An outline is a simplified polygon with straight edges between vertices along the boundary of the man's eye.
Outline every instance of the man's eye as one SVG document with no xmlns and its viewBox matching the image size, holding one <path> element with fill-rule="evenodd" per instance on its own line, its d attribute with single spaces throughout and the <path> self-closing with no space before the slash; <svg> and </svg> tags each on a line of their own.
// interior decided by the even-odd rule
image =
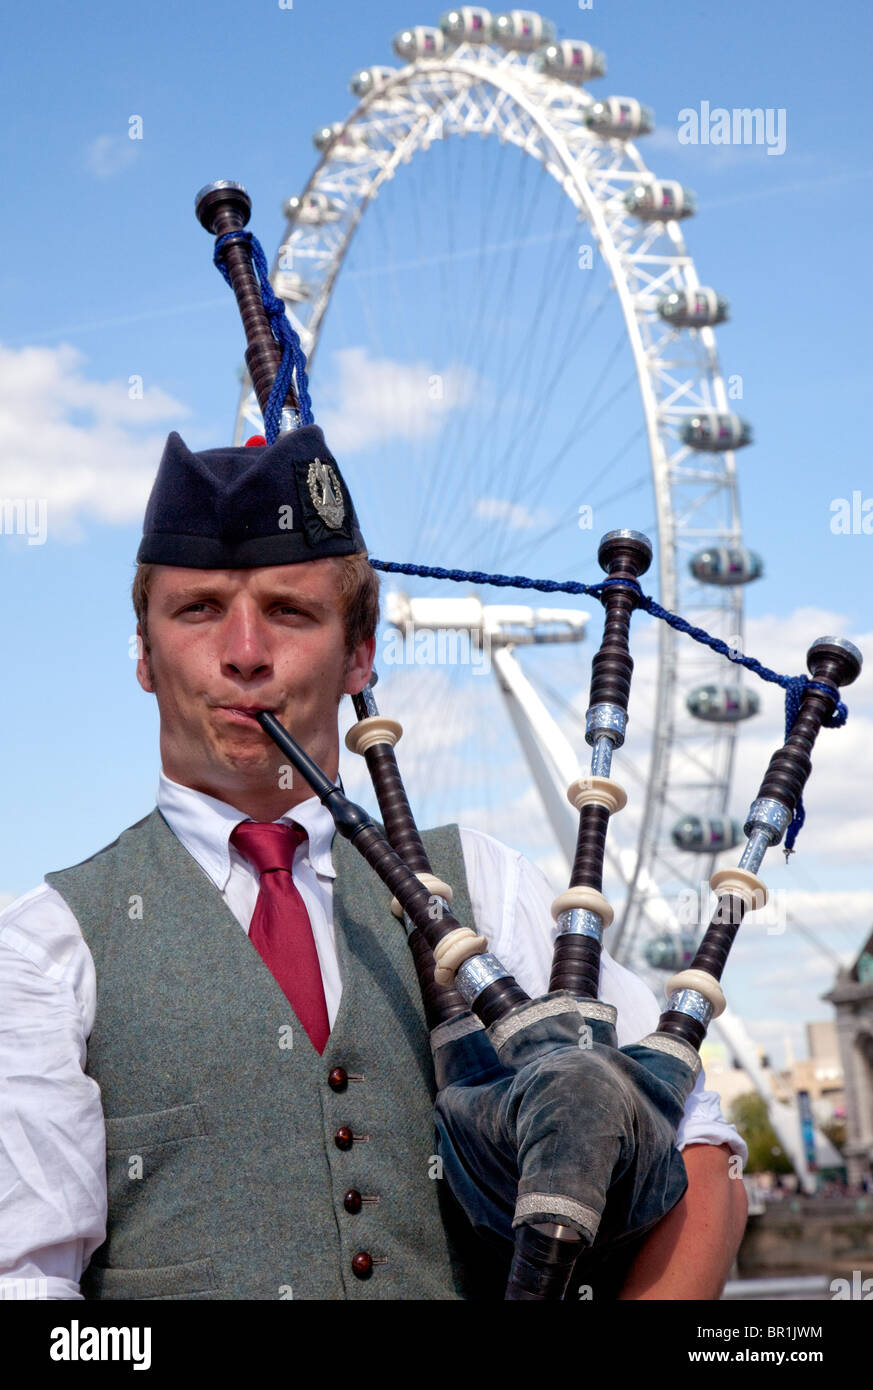
<svg viewBox="0 0 873 1390">
<path fill-rule="evenodd" d="M 196 614 L 209 608 L 211 603 L 210 599 L 191 603 L 185 606 L 181 611 L 182 614 Z M 302 610 L 293 604 L 289 603 L 275 604 L 273 611 L 278 614 L 289 614 L 297 616 L 302 616 Z"/>
</svg>

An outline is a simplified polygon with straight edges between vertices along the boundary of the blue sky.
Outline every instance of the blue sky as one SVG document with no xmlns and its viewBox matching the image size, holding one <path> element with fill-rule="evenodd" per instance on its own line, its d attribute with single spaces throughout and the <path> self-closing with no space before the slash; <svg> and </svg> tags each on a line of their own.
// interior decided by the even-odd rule
<svg viewBox="0 0 873 1390">
<path fill-rule="evenodd" d="M 192 2 L 14 9 L 5 17 L 0 87 L 5 201 L 0 282 L 0 495 L 80 496 L 76 506 L 54 505 L 45 546 L 0 534 L 6 786 L 15 811 L 0 858 L 0 891 L 7 899 L 107 842 L 152 805 L 157 772 L 155 710 L 132 678 L 130 590 L 141 503 L 169 428 L 197 448 L 231 440 L 242 346 L 238 317 L 192 211 L 196 189 L 218 176 L 243 180 L 255 200 L 254 228 L 271 257 L 281 230 L 280 204 L 304 185 L 316 161 L 311 132 L 352 109 L 347 79 L 361 65 L 395 62 L 390 37 L 407 24 L 437 22 L 438 8 L 296 0 L 293 6 Z M 872 497 L 869 300 L 865 267 L 871 209 L 869 10 L 854 1 L 833 10 L 809 0 L 708 6 L 676 0 L 666 6 L 598 0 L 586 11 L 565 0 L 547 10 L 564 36 L 586 38 L 606 52 L 609 68 L 596 93 L 634 94 L 654 107 L 659 128 L 644 152 L 651 167 L 696 189 L 701 212 L 685 229 L 701 278 L 729 296 L 733 320 L 718 332 L 723 368 L 743 375 L 742 413 L 754 423 L 757 444 L 738 455 L 745 535 L 767 562 L 767 580 L 748 590 L 749 648 L 781 669 L 797 670 L 820 621 L 860 639 L 870 630 L 872 536 L 832 534 L 830 506 L 835 498 Z M 459 152 L 446 146 L 398 178 L 370 219 L 330 316 L 312 385 L 314 404 L 347 429 L 361 398 L 342 390 L 356 350 L 402 361 L 393 315 L 403 309 L 415 367 L 450 372 L 465 327 L 463 290 L 447 305 L 439 270 L 415 270 L 415 259 L 445 236 L 435 225 L 428 248 L 416 245 L 416 202 L 461 178 Z M 849 695 L 856 731 L 826 736 L 847 751 L 823 754 L 820 787 L 808 799 L 824 825 L 806 860 L 808 911 L 839 952 L 849 951 L 873 913 L 868 873 L 873 825 L 867 781 L 873 702 L 867 673 Z M 678 112 L 706 100 L 714 106 L 785 108 L 788 149 L 777 158 L 756 147 L 679 146 Z M 444 428 L 471 486 L 495 497 L 515 412 L 529 407 L 521 386 L 508 396 L 489 456 L 465 454 L 462 410 Z M 829 969 L 810 951 L 806 991 L 742 997 L 773 1036 L 802 1016 L 821 1017 Z M 386 547 L 384 493 L 371 489 L 382 442 L 354 443 L 354 428 L 342 458 L 374 550 Z M 465 167 L 471 181 L 452 216 L 458 248 L 502 241 L 476 189 L 497 156 L 470 152 Z M 457 536 L 438 488 L 432 529 L 396 557 L 446 564 Z M 778 737 L 778 704 L 769 701 L 761 735 L 738 760 L 737 810 L 747 805 L 762 768 L 760 753 Z M 522 344 L 539 316 L 536 251 L 525 251 L 530 272 L 506 320 Z M 549 241 L 556 203 L 544 194 L 528 224 L 563 277 L 574 228 Z M 627 466 L 603 523 L 646 528 L 652 511 L 650 491 L 622 494 Z M 569 578 L 570 538 L 538 552 L 535 531 L 517 538 L 537 572 Z M 474 391 L 487 394 L 500 344 L 486 323 L 475 347 Z M 540 432 L 555 440 L 580 383 L 567 381 Z M 414 263 L 392 279 L 399 306 L 387 305 L 377 274 L 389 254 Z M 618 322 L 607 304 L 592 352 L 609 353 Z M 506 208 L 525 177 L 515 152 L 506 151 Z M 560 515 L 561 499 L 526 500 L 544 526 Z M 482 812 L 482 800 L 465 787 L 458 811 Z M 143 401 L 128 401 L 127 383 L 134 374 L 143 380 Z M 548 843 L 531 832 L 529 848 L 546 862 Z M 482 736 L 484 776 L 499 754 Z M 572 577 L 596 578 L 589 552 Z M 142 140 L 127 139 L 133 116 L 142 118 Z M 365 338 L 371 310 L 379 341 Z M 586 459 L 575 463 L 584 496 Z M 491 551 L 468 562 L 497 563 Z M 620 409 L 639 415 L 632 395 Z"/>
</svg>

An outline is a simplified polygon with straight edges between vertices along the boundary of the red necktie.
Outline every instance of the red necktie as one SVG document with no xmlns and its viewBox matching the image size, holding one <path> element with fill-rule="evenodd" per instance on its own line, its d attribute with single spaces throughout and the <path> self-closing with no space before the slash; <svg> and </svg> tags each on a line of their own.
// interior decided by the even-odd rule
<svg viewBox="0 0 873 1390">
<path fill-rule="evenodd" d="M 330 1030 L 320 967 L 308 912 L 291 874 L 296 847 L 308 837 L 302 828 L 284 824 L 243 821 L 234 829 L 229 840 L 260 874 L 260 889 L 250 927 L 250 939 L 286 996 L 317 1051 L 321 1054 L 326 1046 Z"/>
</svg>

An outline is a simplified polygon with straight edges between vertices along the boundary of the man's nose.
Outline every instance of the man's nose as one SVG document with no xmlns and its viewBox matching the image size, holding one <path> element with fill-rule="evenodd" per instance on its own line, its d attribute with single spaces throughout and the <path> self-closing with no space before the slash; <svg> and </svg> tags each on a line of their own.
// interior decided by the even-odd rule
<svg viewBox="0 0 873 1390">
<path fill-rule="evenodd" d="M 222 625 L 222 665 L 225 672 L 239 675 L 246 679 L 268 672 L 272 665 L 267 626 L 257 609 L 250 605 L 233 605 Z"/>
</svg>

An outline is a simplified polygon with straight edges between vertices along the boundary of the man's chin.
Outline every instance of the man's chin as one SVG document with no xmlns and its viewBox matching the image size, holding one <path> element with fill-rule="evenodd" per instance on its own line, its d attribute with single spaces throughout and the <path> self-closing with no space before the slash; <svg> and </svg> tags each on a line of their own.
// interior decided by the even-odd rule
<svg viewBox="0 0 873 1390">
<path fill-rule="evenodd" d="M 275 774 L 281 755 L 275 744 L 259 731 L 260 737 L 242 737 L 224 746 L 221 750 L 221 759 L 229 769 L 236 769 L 242 773 L 247 771 L 271 776 Z"/>
<path fill-rule="evenodd" d="M 220 737 L 210 739 L 209 763 L 216 772 L 239 776 L 267 778 L 275 782 L 281 755 L 273 741 L 255 724 L 250 728 L 240 725 L 223 731 Z"/>
</svg>

